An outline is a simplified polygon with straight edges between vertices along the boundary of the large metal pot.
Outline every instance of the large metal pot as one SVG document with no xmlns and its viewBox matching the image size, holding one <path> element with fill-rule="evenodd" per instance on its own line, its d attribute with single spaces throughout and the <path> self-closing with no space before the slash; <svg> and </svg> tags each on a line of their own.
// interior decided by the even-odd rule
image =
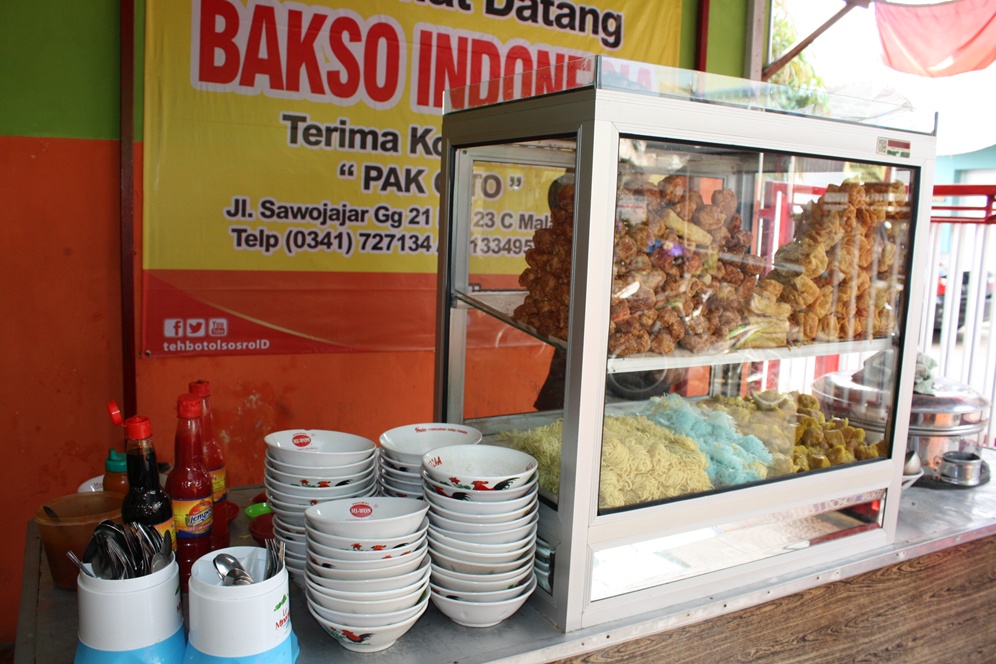
<svg viewBox="0 0 996 664">
<path fill-rule="evenodd" d="M 980 435 L 986 427 L 989 410 L 989 402 L 968 385 L 943 378 L 935 378 L 932 385 L 934 394 L 914 393 L 911 405 L 907 449 L 917 454 L 927 474 L 940 479 L 941 457 L 947 452 L 978 453 Z M 879 384 L 872 385 L 860 383 L 861 374 L 844 371 L 827 374 L 814 381 L 813 393 L 818 399 L 825 414 L 848 419 L 854 425 L 883 436 L 893 399 L 890 390 Z"/>
</svg>

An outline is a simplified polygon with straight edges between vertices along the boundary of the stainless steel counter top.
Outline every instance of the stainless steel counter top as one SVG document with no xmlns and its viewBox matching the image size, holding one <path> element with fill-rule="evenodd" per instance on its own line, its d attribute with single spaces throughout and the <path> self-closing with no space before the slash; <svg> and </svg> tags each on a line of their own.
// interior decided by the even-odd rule
<svg viewBox="0 0 996 664">
<path fill-rule="evenodd" d="M 716 596 L 640 616 L 564 634 L 528 604 L 501 625 L 485 629 L 464 628 L 452 622 L 432 606 L 412 629 L 390 648 L 376 654 L 378 664 L 410 664 L 414 662 L 542 662 L 572 656 L 735 611 L 943 549 L 996 534 L 996 486 L 992 482 L 973 488 L 932 489 L 915 486 L 902 493 L 896 541 L 888 547 L 837 561 L 833 566 L 806 569 L 794 574 L 763 579 Z M 15 662 L 71 662 L 76 648 L 77 609 L 75 593 L 54 587 L 34 522 L 28 524 Z M 348 652 L 324 632 L 308 612 L 303 590 L 292 583 L 290 620 L 301 645 L 300 664 L 319 662 L 371 662 L 369 654 Z M 232 545 L 252 545 L 245 514 L 240 514 L 232 524 Z M 230 491 L 233 501 L 244 507 L 262 488 L 255 486 Z M 996 462 L 996 451 L 987 448 L 982 455 L 991 468 Z"/>
</svg>

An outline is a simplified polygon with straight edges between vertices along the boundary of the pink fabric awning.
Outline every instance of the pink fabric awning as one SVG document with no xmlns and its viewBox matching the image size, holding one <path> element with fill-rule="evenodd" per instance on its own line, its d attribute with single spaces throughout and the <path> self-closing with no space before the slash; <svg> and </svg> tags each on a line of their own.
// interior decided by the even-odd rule
<svg viewBox="0 0 996 664">
<path fill-rule="evenodd" d="M 883 60 L 886 65 L 898 71 L 929 77 L 947 76 L 986 68 L 996 60 L 996 3 L 992 0 L 960 0 L 951 2 L 928 5 L 901 5 L 876 2 L 875 14 L 883 49 Z"/>
</svg>

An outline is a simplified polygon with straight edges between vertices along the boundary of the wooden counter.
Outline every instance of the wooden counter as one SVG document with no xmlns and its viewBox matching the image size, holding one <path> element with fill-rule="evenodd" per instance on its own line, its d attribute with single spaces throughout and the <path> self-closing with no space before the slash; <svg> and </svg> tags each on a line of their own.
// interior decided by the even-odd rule
<svg viewBox="0 0 996 664">
<path fill-rule="evenodd" d="M 992 629 L 996 615 L 996 485 L 991 483 L 970 489 L 929 489 L 915 486 L 903 492 L 897 541 L 889 547 L 840 561 L 830 568 L 804 570 L 791 576 L 753 580 L 724 594 L 662 611 L 566 634 L 560 632 L 529 605 L 501 625 L 486 629 L 460 628 L 432 607 L 396 645 L 375 655 L 378 664 L 505 662 L 734 662 L 820 662 L 871 661 L 972 663 L 996 661 L 996 634 Z M 32 522 L 28 527 L 15 662 L 69 662 L 73 658 L 77 620 L 75 593 L 53 587 L 36 528 Z M 322 631 L 307 610 L 303 591 L 292 583 L 291 620 L 301 646 L 300 664 L 315 662 L 371 662 L 371 655 L 346 651 Z M 233 522 L 232 546 L 251 544 L 244 513 Z M 236 503 L 246 505 L 260 488 L 246 487 L 230 492 Z M 990 468 L 996 461 L 996 451 L 983 451 Z"/>
</svg>

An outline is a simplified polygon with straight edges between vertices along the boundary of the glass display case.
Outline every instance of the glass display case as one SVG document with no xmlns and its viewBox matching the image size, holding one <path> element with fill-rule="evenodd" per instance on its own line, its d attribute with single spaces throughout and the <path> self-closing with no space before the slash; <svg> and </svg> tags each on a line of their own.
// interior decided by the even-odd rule
<svg viewBox="0 0 996 664">
<path fill-rule="evenodd" d="M 443 124 L 444 151 L 436 389 L 437 421 L 466 422 L 485 432 L 487 442 L 522 449 L 539 459 L 541 498 L 538 608 L 567 631 L 681 603 L 752 580 L 882 546 L 894 536 L 908 425 L 915 352 L 922 285 L 920 227 L 927 228 L 934 147 L 934 117 L 885 105 L 823 96 L 815 106 L 792 108 L 798 96 L 765 84 L 598 57 L 570 62 L 560 73 L 527 73 L 450 92 Z M 822 375 L 843 371 L 860 373 L 881 387 L 884 432 L 865 430 L 819 399 L 812 386 Z M 535 80 L 562 81 L 557 91 L 533 97 Z"/>
</svg>

